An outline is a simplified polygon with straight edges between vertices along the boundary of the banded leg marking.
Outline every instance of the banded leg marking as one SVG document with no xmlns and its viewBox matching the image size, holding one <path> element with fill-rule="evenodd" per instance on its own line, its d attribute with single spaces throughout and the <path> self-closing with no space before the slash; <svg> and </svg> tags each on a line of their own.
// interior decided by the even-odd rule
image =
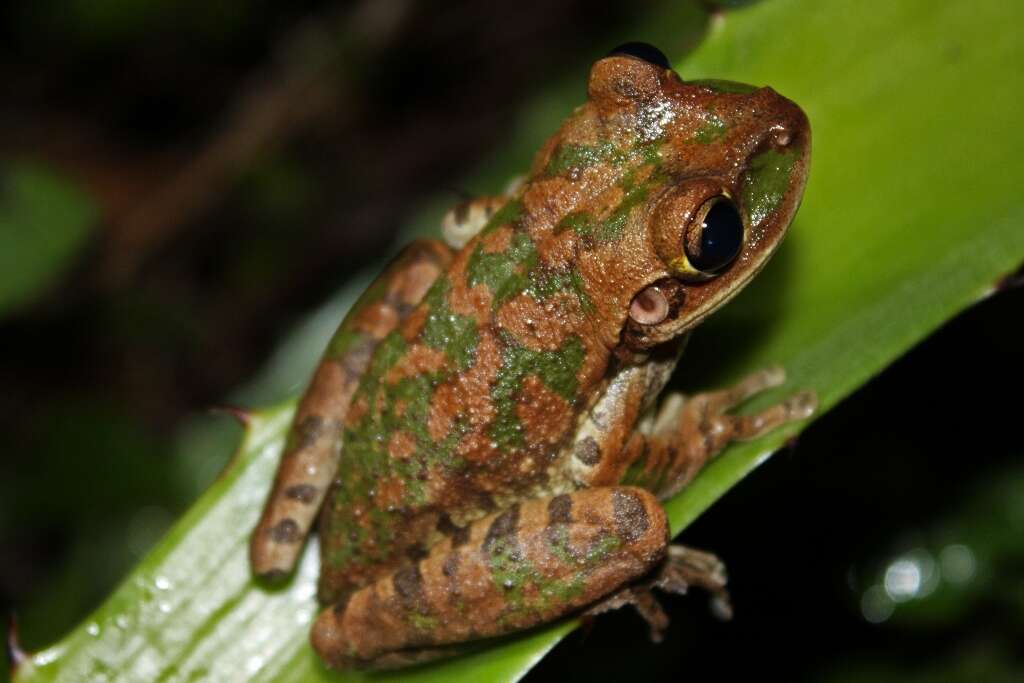
<svg viewBox="0 0 1024 683">
<path fill-rule="evenodd" d="M 451 251 L 438 241 L 420 241 L 407 247 L 357 302 L 338 328 L 297 409 L 271 492 L 250 541 L 250 561 L 254 574 L 270 579 L 282 578 L 291 572 L 336 472 L 341 454 L 343 421 L 359 382 L 378 343 L 408 315 L 450 260 Z"/>
</svg>

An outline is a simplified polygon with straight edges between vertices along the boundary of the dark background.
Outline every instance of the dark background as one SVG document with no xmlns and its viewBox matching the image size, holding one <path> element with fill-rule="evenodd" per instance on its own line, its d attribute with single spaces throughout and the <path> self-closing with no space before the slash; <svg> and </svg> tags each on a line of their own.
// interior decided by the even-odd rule
<svg viewBox="0 0 1024 683">
<path fill-rule="evenodd" d="M 216 475 L 239 432 L 201 411 L 234 396 L 266 364 L 282 338 L 361 268 L 391 251 L 396 231 L 430 197 L 460 198 L 459 180 L 507 141 L 518 104 L 627 39 L 651 39 L 673 56 L 683 54 L 707 19 L 697 10 L 690 25 L 653 37 L 628 31 L 660 2 L 421 3 L 399 0 L 356 3 L 164 0 L 138 4 L 81 0 L 5 4 L 0 10 L 0 218 L 18 201 L 6 180 L 27 164 L 77 189 L 93 218 L 66 257 L 47 266 L 45 280 L 16 303 L 0 308 L 0 559 L 0 610 L 18 612 L 24 645 L 45 646 L 83 618 Z M 730 565 L 736 618 L 725 625 L 708 616 L 703 597 L 665 598 L 674 622 L 662 646 L 650 646 L 641 620 L 625 612 L 601 618 L 588 634 L 573 634 L 530 675 L 535 680 L 579 677 L 654 680 L 776 672 L 794 680 L 1021 680 L 1024 617 L 1024 478 L 1016 434 L 1021 402 L 1011 389 L 1024 376 L 1019 337 L 1023 290 L 1011 287 L 960 316 L 810 428 L 793 448 L 777 455 L 688 529 L 683 541 L 718 552 Z M 909 572 L 923 579 L 915 596 L 886 593 L 885 583 Z M 190 458 L 189 443 L 222 442 L 222 460 Z M 697 334 L 691 352 L 712 356 Z M 15 256 L 5 277 L 22 277 Z"/>
</svg>

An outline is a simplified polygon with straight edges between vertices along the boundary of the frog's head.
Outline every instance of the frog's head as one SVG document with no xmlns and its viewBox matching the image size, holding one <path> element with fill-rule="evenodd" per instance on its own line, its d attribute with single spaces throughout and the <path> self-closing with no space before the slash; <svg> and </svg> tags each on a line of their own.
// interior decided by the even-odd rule
<svg viewBox="0 0 1024 683">
<path fill-rule="evenodd" d="M 589 281 L 599 280 L 605 308 L 599 315 L 626 348 L 640 351 L 688 332 L 740 291 L 759 271 L 780 244 L 801 200 L 809 165 L 810 131 L 807 118 L 797 105 L 770 89 L 720 81 L 683 82 L 669 67 L 666 59 L 653 47 L 633 43 L 594 63 L 589 79 L 590 117 L 603 136 L 630 150 L 622 156 L 617 178 L 621 206 L 630 202 L 622 236 L 613 244 L 594 244 L 579 262 Z"/>
</svg>

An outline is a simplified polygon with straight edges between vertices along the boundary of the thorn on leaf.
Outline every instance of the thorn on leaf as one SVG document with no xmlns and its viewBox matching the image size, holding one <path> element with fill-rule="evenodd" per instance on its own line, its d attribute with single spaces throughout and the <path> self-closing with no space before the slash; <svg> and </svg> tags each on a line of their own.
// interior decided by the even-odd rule
<svg viewBox="0 0 1024 683">
<path fill-rule="evenodd" d="M 246 428 L 251 425 L 253 413 L 241 407 L 228 405 L 216 405 L 209 408 L 208 413 L 216 415 L 227 415 L 234 418 L 240 425 Z"/>
<path fill-rule="evenodd" d="M 29 654 L 21 646 L 19 642 L 17 622 L 14 613 L 10 613 L 6 645 L 8 658 L 10 663 L 10 671 L 12 680 L 19 666 L 20 666 L 29 658 Z"/>
</svg>

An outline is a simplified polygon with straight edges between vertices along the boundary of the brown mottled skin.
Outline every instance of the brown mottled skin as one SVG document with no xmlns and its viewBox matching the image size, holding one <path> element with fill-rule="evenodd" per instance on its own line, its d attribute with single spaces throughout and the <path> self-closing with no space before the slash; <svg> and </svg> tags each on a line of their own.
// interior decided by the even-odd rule
<svg viewBox="0 0 1024 683">
<path fill-rule="evenodd" d="M 731 440 L 751 438 L 814 411 L 814 396 L 804 392 L 753 416 L 736 417 L 725 412 L 754 393 L 783 382 L 782 370 L 759 372 L 730 389 L 656 403 L 691 330 L 751 280 L 781 241 L 801 198 L 810 152 L 809 126 L 800 108 L 770 90 L 723 83 L 687 84 L 669 70 L 630 55 L 612 55 L 593 64 L 588 96 L 539 151 L 525 181 L 506 199 L 459 207 L 446 218 L 445 230 L 458 252 L 438 242 L 417 243 L 395 261 L 344 320 L 299 407 L 276 481 L 250 545 L 254 573 L 272 578 L 289 574 L 319 509 L 321 546 L 320 600 L 328 605 L 311 632 L 314 648 L 329 665 L 340 668 L 400 666 L 458 652 L 468 643 L 530 627 L 595 604 L 647 603 L 635 581 L 654 572 L 667 589 L 705 580 L 668 550 L 668 525 L 657 499 L 672 495 Z M 736 216 L 738 254 L 705 271 L 693 265 L 714 252 L 700 241 L 720 214 Z"/>
</svg>

